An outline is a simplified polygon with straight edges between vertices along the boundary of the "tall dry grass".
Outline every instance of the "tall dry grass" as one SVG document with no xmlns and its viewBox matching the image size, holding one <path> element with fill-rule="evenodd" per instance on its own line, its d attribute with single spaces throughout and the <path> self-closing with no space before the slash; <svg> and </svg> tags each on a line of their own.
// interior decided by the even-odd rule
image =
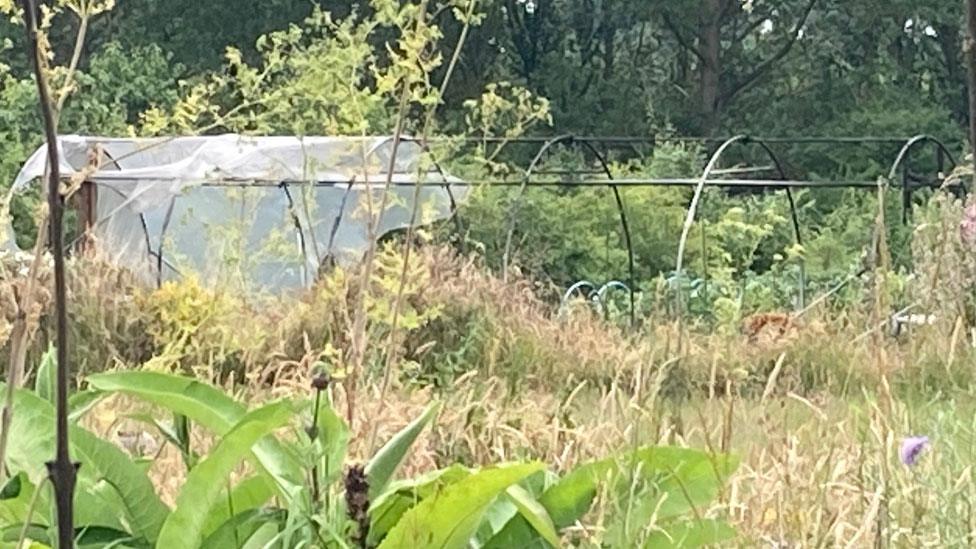
<svg viewBox="0 0 976 549">
<path fill-rule="evenodd" d="M 393 388 L 384 393 L 381 384 L 385 348 L 369 346 L 355 411 L 358 431 L 386 438 L 415 417 L 433 397 L 445 401 L 441 415 L 410 456 L 405 475 L 460 461 L 471 465 L 527 458 L 542 459 L 558 471 L 631 447 L 658 443 L 694 446 L 739 454 L 743 465 L 713 512 L 729 514 L 741 531 L 741 547 L 961 547 L 973 544 L 972 480 L 976 460 L 973 326 L 959 295 L 968 296 L 976 280 L 963 265 L 971 253 L 955 231 L 963 205 L 946 202 L 925 214 L 916 241 L 921 248 L 914 277 L 903 277 L 899 292 L 917 301 L 917 312 L 935 315 L 935 322 L 890 334 L 888 323 L 878 324 L 873 298 L 839 312 L 827 303 L 780 330 L 756 334 L 691 322 L 680 335 L 672 321 L 651 316 L 635 331 L 613 326 L 583 306 L 559 316 L 545 289 L 523 279 L 506 284 L 486 271 L 475 257 L 461 257 L 443 248 L 422 248 L 412 257 L 404 297 L 404 336 L 397 347 Z M 155 290 L 142 287 L 94 258 L 75 261 L 72 294 L 75 353 L 85 373 L 108 368 L 153 368 L 199 375 L 252 402 L 306 393 L 312 370 L 326 366 L 341 380 L 352 321 L 348 312 L 361 280 L 355 271 L 337 270 L 302 295 L 276 297 L 224 292 L 186 281 Z M 91 428 L 128 446 L 132 433 L 146 432 L 163 452 L 151 471 L 161 493 L 171 499 L 182 475 L 179 457 L 148 429 L 125 418 L 138 406 L 117 398 L 102 404 L 88 419 Z M 368 341 L 387 341 L 391 283 L 382 260 L 367 290 Z M 896 449 L 902 437 L 916 434 L 932 436 L 932 449 L 915 468 L 899 463 Z M 599 545 L 603 513 L 613 513 L 610 500 L 602 502 L 576 533 L 587 543 Z M 351 453 L 361 459 L 369 452 L 367 436 L 355 436 Z M 45 318 L 42 313 L 34 357 L 44 348 Z M 343 408 L 348 388 L 336 385 L 334 399 Z"/>
</svg>

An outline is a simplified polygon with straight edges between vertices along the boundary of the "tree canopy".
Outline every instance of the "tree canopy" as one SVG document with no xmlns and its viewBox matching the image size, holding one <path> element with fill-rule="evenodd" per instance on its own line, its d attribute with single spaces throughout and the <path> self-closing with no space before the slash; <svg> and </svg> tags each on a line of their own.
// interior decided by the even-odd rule
<svg viewBox="0 0 976 549">
<path fill-rule="evenodd" d="M 472 28 L 447 95 L 445 113 L 460 115 L 464 101 L 478 96 L 489 82 L 510 81 L 551 102 L 555 130 L 607 134 L 725 134 L 736 132 L 787 135 L 803 133 L 938 133 L 947 138 L 958 138 L 967 113 L 962 43 L 963 6 L 936 0 L 680 0 L 480 0 L 476 9 L 484 17 Z M 259 59 L 259 37 L 300 25 L 316 10 L 329 13 L 336 22 L 355 12 L 366 16 L 376 9 L 374 3 L 327 0 L 272 0 L 264 2 L 164 0 L 119 0 L 112 9 L 92 19 L 79 67 L 90 78 L 81 84 L 94 92 L 84 101 L 109 105 L 119 119 L 131 121 L 149 105 L 170 102 L 183 82 L 204 78 L 207 73 L 226 71 L 226 48 L 236 48 L 247 63 Z M 461 25 L 448 13 L 466 2 L 433 2 L 444 37 L 439 54 L 449 56 Z M 7 20 L 0 29 L 13 77 L 27 77 L 18 30 Z M 61 57 L 69 57 L 78 20 L 63 16 L 52 21 L 52 39 Z M 377 31 L 368 37 L 377 46 L 391 39 L 391 34 Z M 86 129 L 83 121 L 67 119 L 63 130 Z M 20 104 L 4 100 L 1 117 Z M 4 94 L 13 94 L 9 81 L 2 86 Z"/>
</svg>

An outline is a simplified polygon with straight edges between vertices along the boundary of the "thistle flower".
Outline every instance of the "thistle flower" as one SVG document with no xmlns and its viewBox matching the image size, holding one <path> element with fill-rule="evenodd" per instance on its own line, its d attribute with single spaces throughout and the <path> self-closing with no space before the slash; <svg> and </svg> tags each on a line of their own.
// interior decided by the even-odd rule
<svg viewBox="0 0 976 549">
<path fill-rule="evenodd" d="M 899 453 L 902 463 L 910 467 L 915 465 L 919 457 L 929 444 L 929 438 L 926 436 L 918 436 L 916 437 L 908 437 L 903 440 Z"/>
</svg>

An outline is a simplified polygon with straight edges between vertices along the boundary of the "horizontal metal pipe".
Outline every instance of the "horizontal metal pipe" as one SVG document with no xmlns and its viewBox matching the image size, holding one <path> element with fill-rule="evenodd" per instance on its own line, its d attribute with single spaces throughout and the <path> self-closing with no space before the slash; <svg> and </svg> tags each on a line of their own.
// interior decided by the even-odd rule
<svg viewBox="0 0 976 549">
<path fill-rule="evenodd" d="M 880 184 L 876 181 L 861 181 L 827 180 L 819 181 L 799 180 L 734 179 L 710 179 L 705 182 L 707 186 L 727 188 L 743 187 L 760 188 L 865 188 L 876 189 Z M 599 179 L 532 181 L 528 182 L 528 187 L 604 187 L 613 185 L 619 187 L 667 187 L 696 186 L 701 180 L 690 178 L 656 178 L 652 179 Z M 202 182 L 197 186 L 212 187 L 277 187 L 283 185 L 333 187 L 344 187 L 350 184 L 365 188 L 365 183 L 346 180 L 298 181 L 264 181 L 212 180 Z M 445 182 L 441 181 L 397 181 L 390 183 L 394 187 L 412 187 L 418 185 L 422 187 L 518 187 L 524 183 L 519 180 L 461 180 Z M 939 181 L 934 181 L 929 185 L 918 185 L 919 188 L 936 188 L 943 184 Z M 375 181 L 370 184 L 374 189 L 384 186 L 386 181 Z M 96 184 L 101 183 L 96 176 L 90 180 Z M 118 183 L 119 179 L 111 178 L 112 183 Z M 161 181 L 158 177 L 153 181 Z"/>
<path fill-rule="evenodd" d="M 761 137 L 757 136 L 751 138 L 769 143 L 792 144 L 827 144 L 834 143 L 857 144 L 902 144 L 910 140 L 911 136 L 900 137 L 896 136 L 867 136 L 863 137 L 827 136 L 791 137 L 783 136 Z M 658 142 L 684 142 L 717 143 L 727 141 L 727 138 L 715 137 L 687 136 L 649 136 L 645 137 L 629 136 L 574 136 L 575 141 L 585 141 L 602 144 L 652 144 Z M 551 141 L 554 137 L 532 136 L 509 138 L 492 136 L 485 138 L 474 137 L 444 138 L 428 138 L 427 143 L 451 142 L 476 143 L 483 142 L 490 143 L 539 144 Z"/>
<path fill-rule="evenodd" d="M 770 165 L 764 166 L 747 166 L 713 170 L 712 175 L 734 175 L 749 174 L 769 171 L 773 171 L 777 167 Z"/>
<path fill-rule="evenodd" d="M 611 185 L 619 187 L 668 187 L 695 186 L 700 180 L 689 178 L 663 178 L 661 179 L 602 179 L 529 181 L 528 187 L 605 187 Z M 813 188 L 877 188 L 879 184 L 874 181 L 817 181 L 738 179 L 709 179 L 705 185 L 720 187 L 768 187 L 785 188 L 790 187 Z M 473 180 L 469 181 L 450 182 L 446 184 L 454 187 L 520 187 L 524 182 L 516 180 Z M 276 186 L 281 184 L 292 185 L 308 185 L 308 182 L 240 182 L 204 182 L 203 186 Z M 443 187 L 446 183 L 440 182 L 414 181 L 400 181 L 391 183 L 395 187 L 408 187 L 418 185 L 425 187 Z M 344 186 L 351 183 L 347 181 L 316 181 L 315 186 Z M 380 187 L 383 183 L 373 182 L 373 187 Z M 354 185 L 365 186 L 362 182 Z"/>
</svg>

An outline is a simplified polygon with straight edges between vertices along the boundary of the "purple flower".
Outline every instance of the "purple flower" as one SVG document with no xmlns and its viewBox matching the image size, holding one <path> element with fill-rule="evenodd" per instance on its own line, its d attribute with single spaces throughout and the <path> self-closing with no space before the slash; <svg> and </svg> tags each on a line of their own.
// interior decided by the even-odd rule
<svg viewBox="0 0 976 549">
<path fill-rule="evenodd" d="M 926 436 L 920 436 L 916 437 L 908 437 L 903 440 L 899 453 L 901 461 L 907 466 L 914 466 L 920 455 L 926 448 L 929 444 L 929 438 Z"/>
<path fill-rule="evenodd" d="M 962 241 L 967 244 L 972 244 L 976 243 L 976 203 L 972 203 L 963 211 L 963 218 L 960 227 L 960 233 Z"/>
</svg>

